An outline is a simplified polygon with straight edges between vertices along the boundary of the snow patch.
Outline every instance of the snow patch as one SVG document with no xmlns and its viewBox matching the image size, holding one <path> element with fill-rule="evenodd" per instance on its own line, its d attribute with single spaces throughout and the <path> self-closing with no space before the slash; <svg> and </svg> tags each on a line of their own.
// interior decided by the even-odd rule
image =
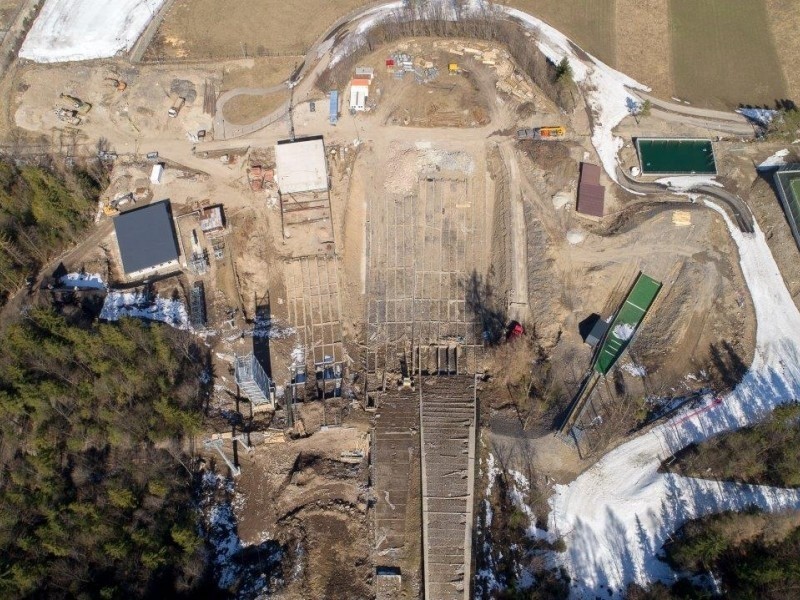
<svg viewBox="0 0 800 600">
<path fill-rule="evenodd" d="M 568 550 L 556 556 L 572 578 L 574 598 L 594 597 L 604 589 L 612 590 L 612 596 L 618 597 L 629 582 L 673 581 L 675 576 L 667 564 L 658 559 L 658 554 L 668 536 L 689 519 L 729 509 L 739 510 L 753 504 L 769 511 L 800 507 L 800 491 L 695 479 L 657 472 L 661 461 L 692 442 L 699 442 L 713 435 L 757 422 L 777 406 L 800 397 L 800 316 L 757 222 L 753 234 L 742 233 L 719 206 L 706 200 L 708 206 L 721 214 L 738 249 L 743 274 L 753 299 L 757 322 L 756 348 L 752 365 L 737 387 L 718 402 L 707 403 L 699 410 L 690 403 L 667 422 L 613 450 L 569 485 L 558 485 L 552 498 L 549 530 L 563 534 Z"/>
<path fill-rule="evenodd" d="M 186 308 L 181 301 L 156 296 L 152 300 L 140 292 L 128 292 L 110 291 L 106 297 L 99 318 L 109 321 L 116 321 L 124 317 L 137 318 L 165 323 L 177 329 L 190 330 L 191 328 Z"/>
<path fill-rule="evenodd" d="M 614 336 L 623 341 L 630 340 L 635 332 L 635 327 L 632 325 L 624 323 L 620 323 L 614 327 L 612 332 Z"/>
<path fill-rule="evenodd" d="M 568 241 L 570 245 L 576 245 L 582 243 L 586 237 L 586 233 L 581 231 L 575 230 L 568 231 L 566 236 Z"/>
<path fill-rule="evenodd" d="M 665 186 L 671 190 L 684 192 L 692 190 L 704 185 L 708 185 L 718 187 L 724 187 L 720 183 L 716 181 L 715 176 L 699 175 L 688 175 L 684 176 L 679 176 L 657 179 L 656 182 Z"/>
<path fill-rule="evenodd" d="M 118 52 L 129 50 L 161 7 L 165 0 L 47 0 L 33 24 L 19 52 L 19 57 L 43 63 L 87 60 L 115 56 Z"/>
<path fill-rule="evenodd" d="M 61 285 L 68 288 L 89 289 L 105 290 L 107 287 L 100 274 L 82 273 L 75 272 L 62 276 L 59 281 Z"/>
<path fill-rule="evenodd" d="M 622 369 L 628 373 L 633 376 L 640 377 L 646 377 L 647 372 L 645 367 L 632 362 L 628 362 L 620 366 Z"/>
<path fill-rule="evenodd" d="M 785 158 L 789 153 L 789 149 L 784 149 L 778 151 L 766 159 L 756 167 L 760 170 L 767 169 L 784 165 L 786 162 Z"/>
</svg>

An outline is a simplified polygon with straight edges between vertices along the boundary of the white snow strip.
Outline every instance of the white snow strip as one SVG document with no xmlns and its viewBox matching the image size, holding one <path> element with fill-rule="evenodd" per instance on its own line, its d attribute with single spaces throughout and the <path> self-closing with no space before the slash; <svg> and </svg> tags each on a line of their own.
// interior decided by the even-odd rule
<svg viewBox="0 0 800 600">
<path fill-rule="evenodd" d="M 157 297 L 152 301 L 148 301 L 143 294 L 137 293 L 112 291 L 106 297 L 99 318 L 110 321 L 115 321 L 124 317 L 139 318 L 147 320 L 163 322 L 178 329 L 187 330 L 191 329 L 187 312 L 183 303 L 179 300 Z"/>
<path fill-rule="evenodd" d="M 625 87 L 650 92 L 650 88 L 619 72 L 587 53 L 581 51 L 588 59 L 580 58 L 575 50 L 579 47 L 561 33 L 537 18 L 519 10 L 497 5 L 498 9 L 526 24 L 538 32 L 539 39 L 537 45 L 549 60 L 558 64 L 566 55 L 572 67 L 574 80 L 582 89 L 592 112 L 593 129 L 592 142 L 608 175 L 613 181 L 618 182 L 616 171 L 618 151 L 622 148 L 623 140 L 612 133 L 613 129 L 630 113 L 629 105 L 636 104 L 640 101 L 631 95 Z"/>
<path fill-rule="evenodd" d="M 800 315 L 786 287 L 762 232 L 756 223 L 754 234 L 745 234 L 735 227 L 721 208 L 707 200 L 708 205 L 722 215 L 739 250 L 740 262 L 746 283 L 752 295 L 757 321 L 757 337 L 755 355 L 751 367 L 735 390 L 716 403 L 712 399 L 701 406 L 684 409 L 669 421 L 615 449 L 569 485 L 557 486 L 551 500 L 550 530 L 564 537 L 568 550 L 558 557 L 573 581 L 572 597 L 580 598 L 595 597 L 605 585 L 618 598 L 624 586 L 633 581 L 643 584 L 655 580 L 670 581 L 676 576 L 656 555 L 669 534 L 691 518 L 728 509 L 740 509 L 752 504 L 771 511 L 789 507 L 800 508 L 800 491 L 708 481 L 656 473 L 661 460 L 692 442 L 698 442 L 718 433 L 757 422 L 777 406 L 800 397 Z"/>
<path fill-rule="evenodd" d="M 701 186 L 708 185 L 718 187 L 724 187 L 720 183 L 716 181 L 715 176 L 711 175 L 688 175 L 684 176 L 677 176 L 658 179 L 655 182 L 667 186 L 670 190 L 684 192 L 689 191 Z"/>
<path fill-rule="evenodd" d="M 789 149 L 784 149 L 778 151 L 766 159 L 756 167 L 760 170 L 765 169 L 781 166 L 787 163 L 786 162 L 785 158 L 789 153 Z"/>
<path fill-rule="evenodd" d="M 99 274 L 91 274 L 72 272 L 60 278 L 60 282 L 62 286 L 71 288 L 104 290 L 107 286 Z"/>
<path fill-rule="evenodd" d="M 19 52 L 19 57 L 43 63 L 86 60 L 115 56 L 119 51 L 128 51 L 163 4 L 164 0 L 47 0 L 33 24 Z"/>
</svg>

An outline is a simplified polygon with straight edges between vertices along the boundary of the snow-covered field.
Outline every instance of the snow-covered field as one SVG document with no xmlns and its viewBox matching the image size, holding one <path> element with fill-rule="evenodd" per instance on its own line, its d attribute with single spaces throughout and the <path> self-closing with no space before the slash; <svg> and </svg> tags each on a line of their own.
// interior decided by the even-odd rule
<svg viewBox="0 0 800 600">
<path fill-rule="evenodd" d="M 800 491 L 709 481 L 656 473 L 660 461 L 691 442 L 700 441 L 714 434 L 754 423 L 779 404 L 800 398 L 800 315 L 786 287 L 761 230 L 756 224 L 756 234 L 743 234 L 717 205 L 707 203 L 722 215 L 739 250 L 742 270 L 753 299 L 757 321 L 757 346 L 752 366 L 739 385 L 718 404 L 708 404 L 705 410 L 683 411 L 668 422 L 616 449 L 569 485 L 557 486 L 551 501 L 550 529 L 564 537 L 568 550 L 559 558 L 573 580 L 573 596 L 593 598 L 607 588 L 617 597 L 628 582 L 669 581 L 675 576 L 666 564 L 656 558 L 668 535 L 690 518 L 727 509 L 740 509 L 753 504 L 769 510 L 800 506 Z"/>
<path fill-rule="evenodd" d="M 20 49 L 19 57 L 45 63 L 85 60 L 115 56 L 118 52 L 130 49 L 161 6 L 165 0 L 47 0 Z"/>
<path fill-rule="evenodd" d="M 148 301 L 141 293 L 110 291 L 106 297 L 99 318 L 111 321 L 115 321 L 123 317 L 130 317 L 162 322 L 179 329 L 190 329 L 189 318 L 184 304 L 179 300 L 157 297 L 152 301 Z"/>
</svg>

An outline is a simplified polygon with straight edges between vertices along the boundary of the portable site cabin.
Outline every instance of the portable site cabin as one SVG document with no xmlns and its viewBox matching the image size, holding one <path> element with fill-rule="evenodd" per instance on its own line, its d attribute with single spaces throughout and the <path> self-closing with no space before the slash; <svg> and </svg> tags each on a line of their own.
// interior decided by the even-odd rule
<svg viewBox="0 0 800 600">
<path fill-rule="evenodd" d="M 365 78 L 363 79 L 354 79 L 351 81 L 350 92 L 350 109 L 356 111 L 363 111 L 366 109 L 366 105 L 369 94 L 370 80 Z"/>
<path fill-rule="evenodd" d="M 330 90 L 329 116 L 329 120 L 331 125 L 335 125 L 337 123 L 339 114 L 339 97 L 338 90 Z"/>
<path fill-rule="evenodd" d="M 164 169 L 164 163 L 158 163 L 153 166 L 151 171 L 150 180 L 151 184 L 155 185 L 160 184 Z"/>
</svg>

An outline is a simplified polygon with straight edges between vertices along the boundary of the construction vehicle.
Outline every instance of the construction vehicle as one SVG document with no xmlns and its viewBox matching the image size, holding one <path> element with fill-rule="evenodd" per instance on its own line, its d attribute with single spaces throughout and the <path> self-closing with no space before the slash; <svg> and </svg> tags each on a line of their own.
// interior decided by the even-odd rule
<svg viewBox="0 0 800 600">
<path fill-rule="evenodd" d="M 120 92 L 125 91 L 127 87 L 127 82 L 111 77 L 105 77 L 104 80 L 110 82 L 110 85 Z"/>
<path fill-rule="evenodd" d="M 522 337 L 525 335 L 525 330 L 524 326 L 517 321 L 513 320 L 507 325 L 506 332 L 506 341 L 509 342 Z"/>
<path fill-rule="evenodd" d="M 82 122 L 76 110 L 62 108 L 58 108 L 55 112 L 58 119 L 64 122 L 68 123 L 72 125 L 78 125 Z"/>
<path fill-rule="evenodd" d="M 91 104 L 87 103 L 76 97 L 64 93 L 60 93 L 60 98 L 72 104 L 72 107 L 76 110 L 81 114 L 86 114 L 91 110 L 92 106 Z"/>
<path fill-rule="evenodd" d="M 103 202 L 103 211 L 106 216 L 114 216 L 120 213 L 119 207 L 128 203 L 128 202 L 137 203 L 133 193 L 130 192 L 111 200 Z"/>
<path fill-rule="evenodd" d="M 518 129 L 517 132 L 517 139 L 521 140 L 525 139 L 542 140 L 551 140 L 563 138 L 566 134 L 566 129 L 562 126 L 545 126 L 545 127 Z"/>
<path fill-rule="evenodd" d="M 178 97 L 173 103 L 173 105 L 169 108 L 168 112 L 168 116 L 172 118 L 178 117 L 177 116 L 184 105 L 186 101 L 184 97 Z"/>
</svg>

